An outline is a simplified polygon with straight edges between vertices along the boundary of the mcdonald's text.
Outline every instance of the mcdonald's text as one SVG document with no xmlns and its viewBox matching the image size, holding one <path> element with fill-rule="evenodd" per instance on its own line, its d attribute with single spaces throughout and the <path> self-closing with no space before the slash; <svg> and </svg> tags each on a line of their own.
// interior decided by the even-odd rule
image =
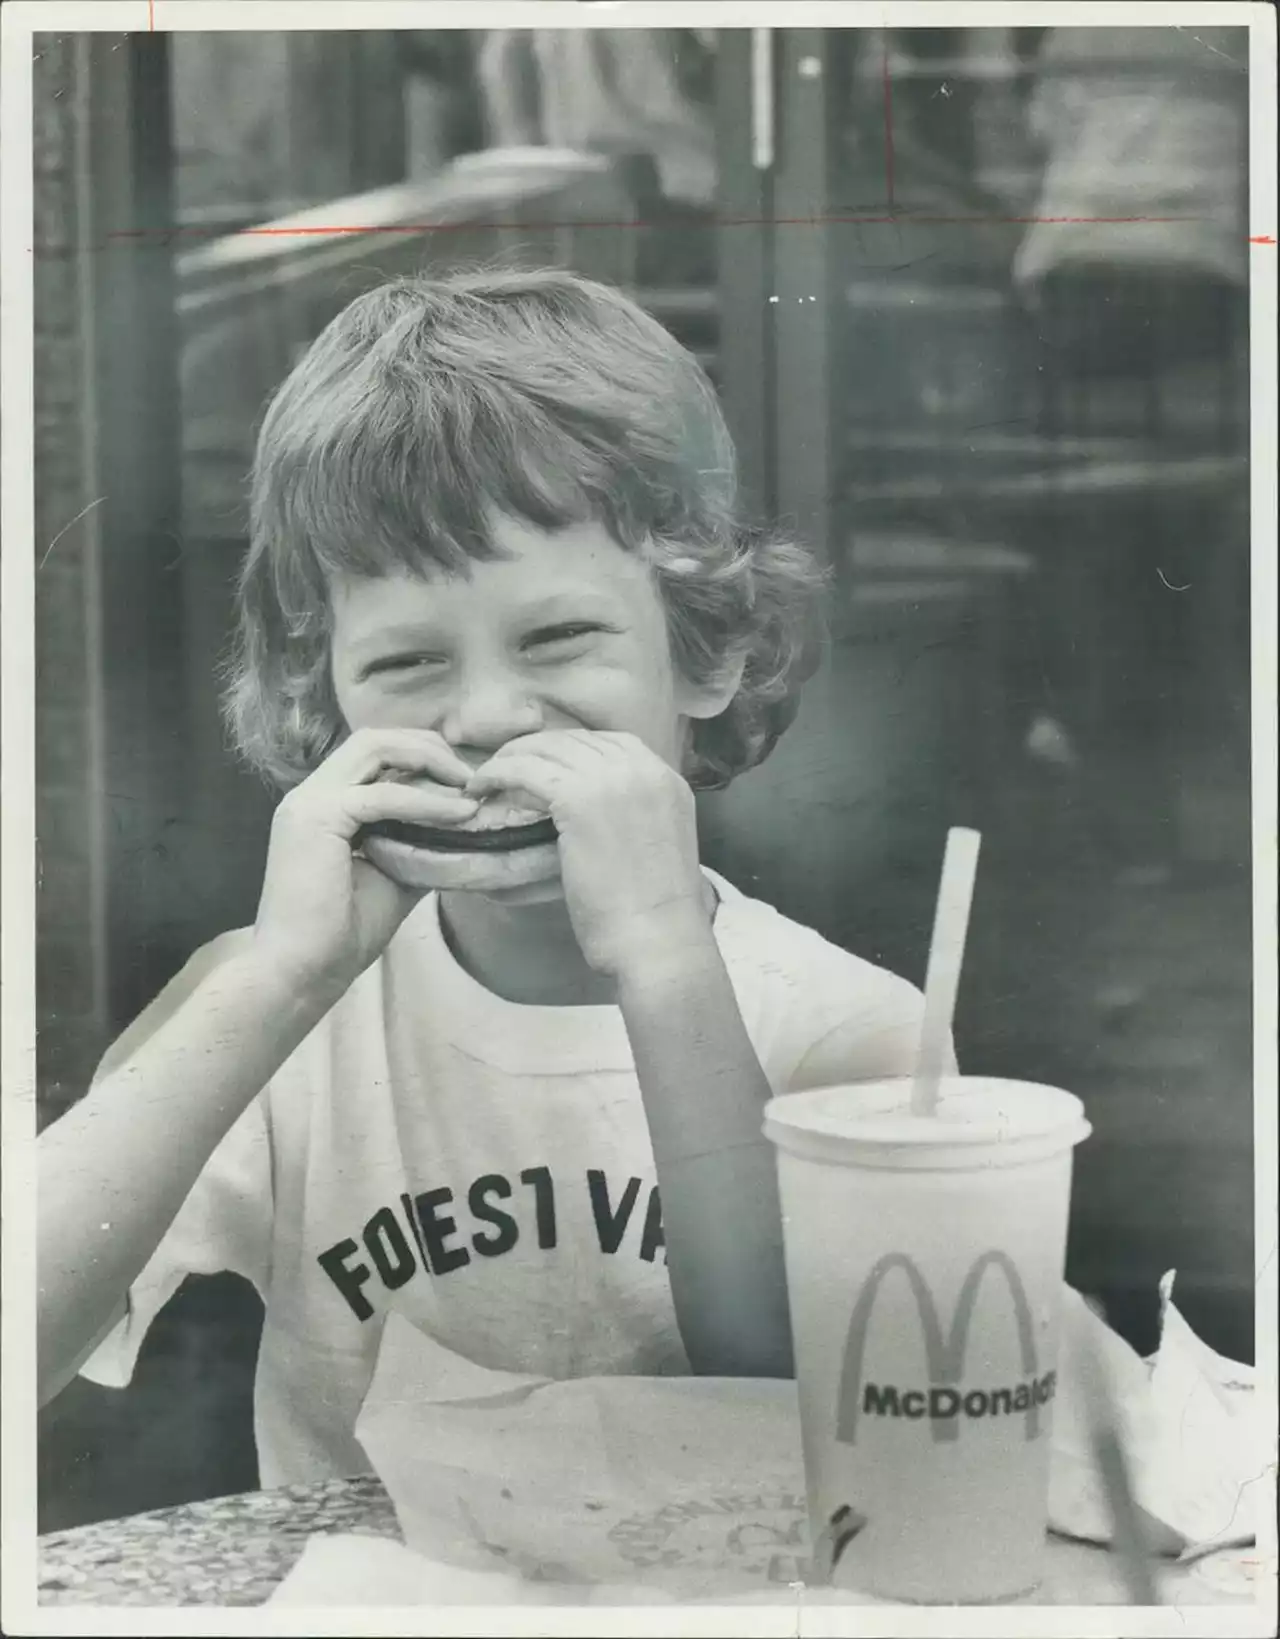
<svg viewBox="0 0 1280 1639">
<path fill-rule="evenodd" d="M 963 1390 L 947 1386 L 905 1389 L 898 1386 L 866 1382 L 860 1409 L 864 1415 L 938 1421 L 961 1417 L 973 1419 L 1025 1413 L 1050 1403 L 1056 1391 L 1057 1371 L 1050 1371 L 1042 1376 L 1004 1387 Z"/>
</svg>

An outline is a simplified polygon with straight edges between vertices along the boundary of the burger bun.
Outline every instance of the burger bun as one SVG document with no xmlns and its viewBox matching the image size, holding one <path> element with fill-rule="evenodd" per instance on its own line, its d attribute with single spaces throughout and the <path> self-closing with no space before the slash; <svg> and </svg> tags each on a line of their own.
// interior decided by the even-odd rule
<svg viewBox="0 0 1280 1639">
<path fill-rule="evenodd" d="M 386 875 L 404 887 L 415 890 L 490 892 L 529 886 L 559 877 L 559 854 L 555 826 L 546 814 L 491 797 L 483 802 L 477 812 L 460 824 L 436 827 L 398 822 L 375 822 L 364 829 L 359 842 L 364 856 Z"/>
</svg>

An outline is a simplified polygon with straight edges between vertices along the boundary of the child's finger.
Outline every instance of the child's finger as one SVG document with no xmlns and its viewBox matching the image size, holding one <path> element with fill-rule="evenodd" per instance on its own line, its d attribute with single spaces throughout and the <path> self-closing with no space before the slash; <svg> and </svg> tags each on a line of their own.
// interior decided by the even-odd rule
<svg viewBox="0 0 1280 1639">
<path fill-rule="evenodd" d="M 551 811 L 555 802 L 563 794 L 568 770 L 538 755 L 512 755 L 496 757 L 471 776 L 466 789 L 468 794 L 479 799 L 498 793 L 516 799 L 523 799 Z"/>
<path fill-rule="evenodd" d="M 310 778 L 325 785 L 361 784 L 377 780 L 386 773 L 426 774 L 450 786 L 463 787 L 473 771 L 463 758 L 435 731 L 406 728 L 358 729 L 338 746 Z"/>
<path fill-rule="evenodd" d="M 461 794 L 388 782 L 352 786 L 333 807 L 331 823 L 345 836 L 351 838 L 366 825 L 388 820 L 431 825 L 455 825 L 471 817 L 479 806 L 476 800 Z"/>
<path fill-rule="evenodd" d="M 538 756 L 567 769 L 586 769 L 606 754 L 605 737 L 592 730 L 542 730 L 516 738 L 497 750 L 481 767 L 485 769 L 506 766 L 511 760 L 528 756 Z"/>
</svg>

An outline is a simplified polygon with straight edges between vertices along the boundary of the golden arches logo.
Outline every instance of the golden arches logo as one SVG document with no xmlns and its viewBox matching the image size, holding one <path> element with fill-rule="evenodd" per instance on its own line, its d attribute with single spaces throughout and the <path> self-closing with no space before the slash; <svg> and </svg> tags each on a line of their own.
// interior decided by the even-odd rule
<svg viewBox="0 0 1280 1639">
<path fill-rule="evenodd" d="M 930 1288 L 914 1259 L 902 1252 L 888 1253 L 873 1267 L 858 1296 L 849 1322 L 838 1393 L 836 1438 L 842 1443 L 854 1445 L 864 1397 L 864 1362 L 869 1321 L 881 1287 L 888 1276 L 900 1269 L 910 1287 L 921 1323 L 930 1389 L 902 1395 L 897 1388 L 866 1387 L 874 1409 L 884 1403 L 898 1416 L 902 1400 L 920 1402 L 905 1414 L 911 1417 L 928 1415 L 935 1441 L 953 1441 L 958 1437 L 963 1399 L 960 1388 L 972 1319 L 982 1281 L 989 1270 L 1002 1274 L 1011 1298 L 1022 1367 L 1027 1383 L 1020 1385 L 1016 1401 L 1012 1390 L 995 1391 L 1008 1397 L 1008 1408 L 1024 1414 L 1027 1440 L 1034 1439 L 1040 1431 L 1040 1406 L 1052 1396 L 1055 1373 L 1040 1380 L 1033 1321 L 1023 1282 L 1010 1256 L 994 1248 L 981 1254 L 972 1265 L 960 1290 L 949 1331 L 944 1332 Z"/>
</svg>

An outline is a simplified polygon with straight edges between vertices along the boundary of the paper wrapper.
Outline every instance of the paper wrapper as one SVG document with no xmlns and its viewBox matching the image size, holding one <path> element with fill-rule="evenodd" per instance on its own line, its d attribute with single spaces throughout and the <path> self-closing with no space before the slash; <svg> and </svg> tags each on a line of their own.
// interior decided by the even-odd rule
<svg viewBox="0 0 1280 1639">
<path fill-rule="evenodd" d="M 1136 1501 L 1146 1515 L 1152 1544 L 1161 1552 L 1189 1557 L 1254 1541 L 1268 1468 L 1262 1417 L 1255 1392 L 1253 1368 L 1227 1361 L 1198 1339 L 1172 1302 L 1173 1272 L 1161 1280 L 1162 1333 L 1155 1360 L 1148 1364 L 1096 1318 L 1077 1294 L 1067 1291 L 1052 1436 L 1050 1519 L 1053 1529 L 1084 1540 L 1106 1542 L 1110 1533 L 1110 1514 L 1091 1450 L 1077 1351 L 1091 1341 L 1098 1352 L 1128 1462 Z"/>
<path fill-rule="evenodd" d="M 534 1582 L 507 1572 L 480 1572 L 439 1562 L 389 1540 L 356 1535 L 335 1534 L 310 1537 L 299 1561 L 269 1603 L 323 1611 L 466 1606 L 492 1610 L 520 1607 L 569 1610 L 597 1607 L 783 1607 L 799 1615 L 809 1610 L 888 1604 L 846 1589 L 771 1586 L 699 1599 L 679 1599 L 656 1584 L 555 1584 Z M 1060 1539 L 1047 1552 L 1044 1580 L 1035 1594 L 1015 1603 L 1022 1606 L 1101 1607 L 1128 1604 L 1127 1588 L 1113 1559 L 1098 1548 L 1089 1548 Z M 1156 1575 L 1162 1605 L 1177 1607 L 1253 1604 L 1261 1575 L 1256 1561 L 1221 1554 L 1188 1567 L 1171 1566 Z M 828 1625 L 812 1631 L 832 1632 Z"/>
<path fill-rule="evenodd" d="M 374 1587 L 380 1604 L 612 1603 L 855 1602 L 847 1592 L 808 1589 L 809 1547 L 795 1386 L 789 1383 L 697 1378 L 599 1378 L 560 1382 L 489 1371 L 462 1360 L 393 1315 L 356 1433 L 393 1500 L 407 1547 L 343 1537 L 314 1542 L 277 1598 L 291 1604 L 338 1600 L 344 1577 L 356 1604 Z M 1050 1525 L 1059 1534 L 1105 1543 L 1111 1530 L 1108 1504 L 1092 1461 L 1082 1398 L 1073 1382 L 1072 1354 L 1090 1340 L 1116 1404 L 1137 1494 L 1156 1546 L 1172 1561 L 1186 1549 L 1253 1540 L 1262 1441 L 1252 1422 L 1252 1371 L 1221 1360 L 1194 1337 L 1169 1300 L 1166 1279 L 1164 1336 L 1154 1365 L 1143 1361 L 1068 1290 L 1053 1429 Z M 1075 1561 L 1050 1554 L 1064 1587 L 1048 1590 L 1049 1603 L 1114 1603 L 1124 1598 L 1107 1556 L 1077 1548 Z"/>
</svg>

